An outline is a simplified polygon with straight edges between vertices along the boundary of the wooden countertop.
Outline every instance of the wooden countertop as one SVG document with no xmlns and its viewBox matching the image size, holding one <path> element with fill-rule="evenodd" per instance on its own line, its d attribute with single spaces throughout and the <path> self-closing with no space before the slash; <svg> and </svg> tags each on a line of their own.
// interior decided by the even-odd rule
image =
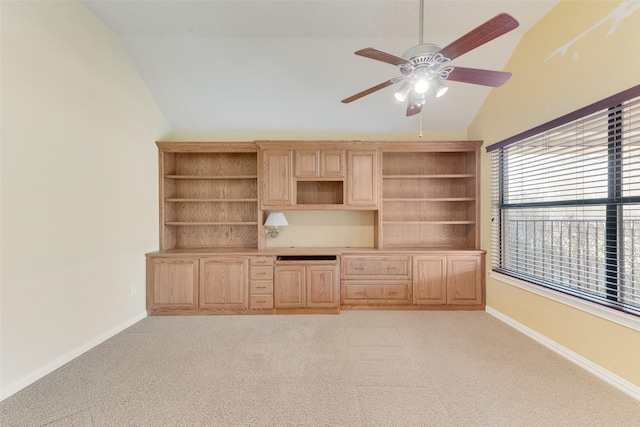
<svg viewBox="0 0 640 427">
<path fill-rule="evenodd" d="M 410 254 L 416 253 L 421 254 L 429 253 L 438 254 L 458 254 L 462 253 L 485 254 L 486 250 L 445 247 L 431 247 L 427 248 L 405 247 L 396 247 L 388 249 L 381 249 L 366 247 L 280 247 L 260 249 L 246 248 L 212 248 L 192 248 L 174 249 L 147 253 L 145 257 L 199 257 L 229 255 L 244 256 L 277 256 L 282 255 L 286 256 L 301 255 L 338 255 L 349 254 L 384 255 L 393 253 Z"/>
</svg>

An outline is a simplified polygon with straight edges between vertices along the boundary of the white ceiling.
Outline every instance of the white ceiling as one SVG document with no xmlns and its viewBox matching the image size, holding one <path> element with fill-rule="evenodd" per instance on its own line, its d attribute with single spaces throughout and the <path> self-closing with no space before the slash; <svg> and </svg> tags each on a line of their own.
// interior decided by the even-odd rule
<svg viewBox="0 0 640 427">
<path fill-rule="evenodd" d="M 395 101 L 392 86 L 348 104 L 342 104 L 340 100 L 401 74 L 395 66 L 354 55 L 356 50 L 370 46 L 398 56 L 419 42 L 419 0 L 334 0 L 312 1 L 305 0 L 161 1 L 103 1 L 85 0 L 86 6 L 117 34 L 150 90 L 173 131 L 200 132 L 225 131 L 283 131 L 394 132 L 415 131 L 420 116 L 405 117 L 406 106 Z M 424 41 L 444 46 L 501 12 L 509 13 L 520 22 L 520 27 L 454 60 L 451 65 L 507 71 L 504 67 L 523 34 L 557 4 L 558 0 L 500 1 L 437 1 L 425 0 Z M 450 91 L 442 98 L 428 98 L 422 114 L 424 130 L 466 130 L 491 89 L 501 90 L 450 81 Z"/>
</svg>

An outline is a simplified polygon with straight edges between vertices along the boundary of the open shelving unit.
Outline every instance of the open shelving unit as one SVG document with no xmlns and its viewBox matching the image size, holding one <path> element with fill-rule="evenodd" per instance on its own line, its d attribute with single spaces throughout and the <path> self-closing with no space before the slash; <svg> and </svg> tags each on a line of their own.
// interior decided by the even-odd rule
<svg viewBox="0 0 640 427">
<path fill-rule="evenodd" d="M 170 144 L 166 144 L 166 151 L 160 145 L 160 222 L 161 250 L 208 247 L 258 248 L 258 231 L 261 215 L 258 209 L 258 189 L 257 152 L 255 148 L 244 150 L 236 142 L 231 149 L 225 145 L 208 144 L 206 152 L 179 152 L 172 150 Z"/>
<path fill-rule="evenodd" d="M 478 155 L 479 143 L 442 142 L 432 146 L 417 143 L 413 144 L 404 143 L 400 145 L 387 144 L 384 148 L 382 164 L 382 203 L 381 212 L 382 244 L 384 248 L 402 247 L 468 249 L 477 249 L 479 245 L 478 205 L 477 201 L 479 181 L 478 176 Z"/>
</svg>

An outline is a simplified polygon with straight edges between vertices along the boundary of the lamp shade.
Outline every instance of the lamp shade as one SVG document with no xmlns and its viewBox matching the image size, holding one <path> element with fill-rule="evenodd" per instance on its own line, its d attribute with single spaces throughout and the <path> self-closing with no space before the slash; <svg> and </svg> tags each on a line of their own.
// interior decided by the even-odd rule
<svg viewBox="0 0 640 427">
<path fill-rule="evenodd" d="M 289 224 L 288 223 L 285 216 L 284 216 L 283 212 L 270 212 L 264 224 L 266 226 L 271 226 L 275 227 L 282 226 L 286 226 Z"/>
</svg>

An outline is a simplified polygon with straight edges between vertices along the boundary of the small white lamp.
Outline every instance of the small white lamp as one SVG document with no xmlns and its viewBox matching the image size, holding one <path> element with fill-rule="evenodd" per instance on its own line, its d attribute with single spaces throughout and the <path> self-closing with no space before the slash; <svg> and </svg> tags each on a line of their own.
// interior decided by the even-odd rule
<svg viewBox="0 0 640 427">
<path fill-rule="evenodd" d="M 284 216 L 283 212 L 270 212 L 264 224 L 266 228 L 266 234 L 270 237 L 275 238 L 279 236 L 279 232 L 278 227 L 281 226 L 288 226 L 288 223 L 285 216 Z"/>
</svg>

